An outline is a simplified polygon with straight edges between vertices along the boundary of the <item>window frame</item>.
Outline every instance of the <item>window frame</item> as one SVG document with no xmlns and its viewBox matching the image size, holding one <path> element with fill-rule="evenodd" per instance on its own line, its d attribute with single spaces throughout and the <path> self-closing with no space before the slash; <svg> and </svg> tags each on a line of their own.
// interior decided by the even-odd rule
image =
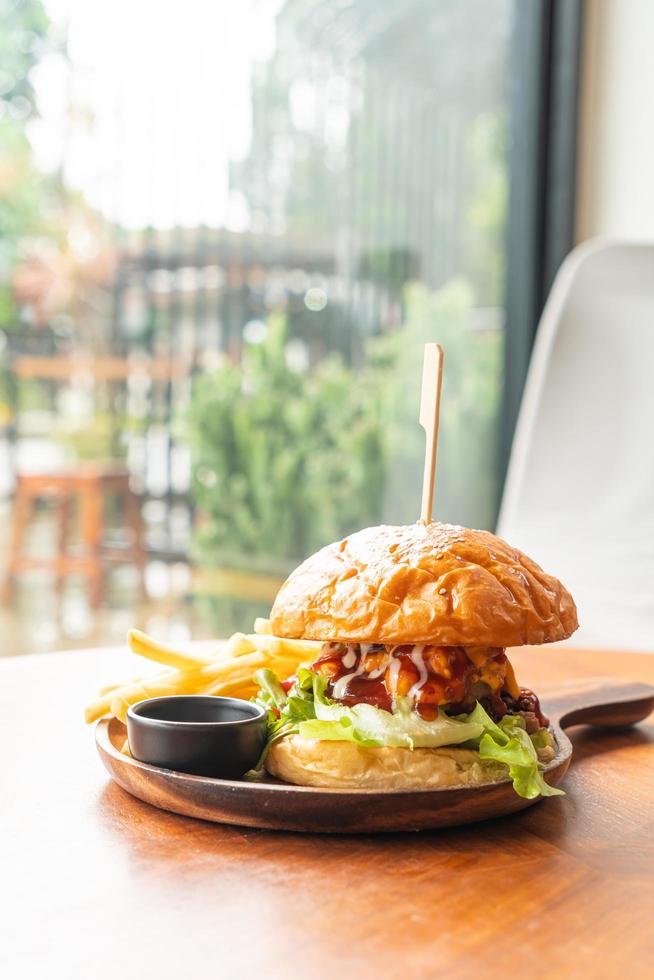
<svg viewBox="0 0 654 980">
<path fill-rule="evenodd" d="M 509 172 L 509 194 L 506 239 L 506 264 L 504 383 L 500 422 L 498 485 L 501 494 L 537 326 L 548 293 L 559 266 L 574 244 L 574 224 L 581 38 L 583 27 L 583 0 L 516 0 L 510 77 Z"/>
</svg>

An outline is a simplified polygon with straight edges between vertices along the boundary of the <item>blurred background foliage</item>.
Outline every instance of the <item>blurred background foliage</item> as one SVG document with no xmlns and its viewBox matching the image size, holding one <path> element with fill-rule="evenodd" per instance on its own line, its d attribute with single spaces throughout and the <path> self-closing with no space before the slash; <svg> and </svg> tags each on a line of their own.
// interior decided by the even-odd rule
<svg viewBox="0 0 654 980">
<path fill-rule="evenodd" d="M 497 455 L 499 391 L 497 379 L 502 357 L 502 334 L 489 329 L 473 304 L 474 293 L 468 280 L 456 278 L 435 292 L 419 283 L 409 284 L 405 291 L 406 318 L 402 328 L 376 340 L 374 357 L 381 358 L 386 370 L 390 367 L 390 382 L 387 402 L 389 442 L 383 514 L 388 523 L 411 523 L 419 516 L 425 434 L 418 424 L 424 343 L 438 340 L 445 352 L 434 515 L 437 519 L 469 526 L 491 527 L 494 521 L 496 488 L 495 461 Z"/>
<path fill-rule="evenodd" d="M 307 554 L 365 524 L 413 522 L 419 510 L 424 435 L 417 422 L 423 343 L 438 340 L 446 351 L 435 514 L 442 520 L 493 527 L 497 495 L 497 419 L 502 380 L 509 56 L 515 15 L 514 0 L 414 0 L 404 5 L 392 0 L 236 0 L 222 4 L 190 0 L 186 16 L 153 1 L 0 0 L 0 494 L 8 503 L 21 470 L 54 471 L 92 460 L 124 464 L 142 505 L 152 580 L 178 581 L 189 609 L 204 570 L 240 572 L 214 579 L 213 629 L 249 628 L 254 614 L 265 613 L 276 581 Z"/>
<path fill-rule="evenodd" d="M 195 380 L 187 431 L 194 456 L 193 495 L 199 512 L 194 554 L 201 562 L 251 568 L 253 557 L 271 570 L 288 571 L 299 559 L 358 526 L 373 523 L 381 518 L 388 450 L 385 423 L 389 393 L 388 368 L 366 363 L 359 371 L 347 366 L 337 354 L 323 359 L 313 370 L 293 365 L 284 315 L 270 316 L 261 342 L 247 344 L 240 365 L 228 364 Z"/>
<path fill-rule="evenodd" d="M 419 510 L 424 438 L 418 423 L 423 344 L 437 337 L 446 350 L 436 512 L 442 520 L 493 519 L 493 459 L 496 448 L 497 385 L 493 384 L 502 350 L 497 332 L 471 329 L 472 291 L 464 280 L 453 281 L 435 293 L 416 283 L 406 287 L 406 323 L 393 333 L 368 339 L 362 367 L 354 368 L 335 355 L 322 360 L 314 369 L 294 365 L 284 316 L 270 316 L 259 343 L 247 343 L 240 365 L 228 364 L 196 379 L 186 429 L 193 453 L 193 496 L 199 512 L 194 555 L 204 563 L 248 567 L 254 555 L 270 570 L 291 568 L 300 558 L 360 527 L 380 522 L 413 522 Z"/>
<path fill-rule="evenodd" d="M 36 233 L 41 227 L 48 182 L 34 166 L 32 148 L 27 136 L 25 123 L 37 113 L 31 73 L 51 44 L 49 19 L 40 0 L 16 3 L 11 0 L 0 0 L 0 109 L 0 242 L 0 329 L 15 329 L 19 322 L 15 300 L 9 277 L 24 245 L 25 236 Z"/>
</svg>

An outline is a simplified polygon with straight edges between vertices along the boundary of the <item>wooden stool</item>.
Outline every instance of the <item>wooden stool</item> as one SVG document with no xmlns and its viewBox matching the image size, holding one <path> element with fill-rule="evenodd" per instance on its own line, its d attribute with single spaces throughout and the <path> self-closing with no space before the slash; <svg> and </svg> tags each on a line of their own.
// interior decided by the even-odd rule
<svg viewBox="0 0 654 980">
<path fill-rule="evenodd" d="M 136 565 L 140 574 L 140 588 L 144 592 L 145 553 L 143 539 L 143 525 L 139 500 L 131 488 L 128 471 L 120 465 L 88 463 L 48 475 L 18 475 L 16 484 L 9 547 L 8 565 L 4 591 L 5 602 L 11 598 L 17 575 L 26 570 L 45 569 L 54 572 L 58 588 L 62 587 L 65 576 L 72 573 L 83 574 L 87 579 L 90 603 L 94 609 L 101 604 L 104 593 L 104 561 L 130 562 Z M 24 554 L 25 535 L 36 504 L 40 500 L 55 501 L 58 517 L 58 544 L 56 557 L 36 558 Z M 131 540 L 127 548 L 107 548 L 103 541 L 105 496 L 113 495 L 122 501 L 125 526 L 131 531 Z M 70 554 L 68 538 L 71 504 L 78 501 L 83 552 L 79 555 Z"/>
</svg>

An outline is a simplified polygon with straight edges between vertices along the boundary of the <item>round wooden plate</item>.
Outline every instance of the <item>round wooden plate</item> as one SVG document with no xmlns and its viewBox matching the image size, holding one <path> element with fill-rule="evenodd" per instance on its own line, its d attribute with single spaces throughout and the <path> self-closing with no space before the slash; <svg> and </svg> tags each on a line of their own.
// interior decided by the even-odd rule
<svg viewBox="0 0 654 980">
<path fill-rule="evenodd" d="M 519 798 L 508 781 L 468 788 L 448 788 L 440 790 L 393 791 L 322 789 L 290 785 L 269 778 L 262 782 L 230 781 L 190 775 L 144 764 L 120 752 L 126 736 L 125 726 L 116 719 L 102 719 L 96 727 L 96 744 L 103 763 L 114 780 L 135 797 L 164 810 L 214 822 L 277 830 L 329 833 L 359 833 L 412 831 L 464 824 L 513 813 L 539 801 Z M 577 723 L 622 727 L 641 721 L 654 709 L 654 687 L 639 685 L 606 686 L 600 682 L 580 690 L 572 688 L 562 690 L 545 702 L 544 709 L 551 719 L 558 750 L 556 756 L 544 769 L 547 783 L 555 786 L 561 781 L 570 763 L 573 748 L 562 728 Z"/>
</svg>

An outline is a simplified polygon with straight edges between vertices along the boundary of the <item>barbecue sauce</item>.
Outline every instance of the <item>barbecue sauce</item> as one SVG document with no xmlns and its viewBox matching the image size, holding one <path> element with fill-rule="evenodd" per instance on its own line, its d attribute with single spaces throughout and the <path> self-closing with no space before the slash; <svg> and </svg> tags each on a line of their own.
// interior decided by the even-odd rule
<svg viewBox="0 0 654 980">
<path fill-rule="evenodd" d="M 430 645 L 400 645 L 388 648 L 378 644 L 350 644 L 326 643 L 311 669 L 328 678 L 327 697 L 349 706 L 361 703 L 368 703 L 392 712 L 397 696 L 408 697 L 416 711 L 426 720 L 432 720 L 436 717 L 439 705 L 464 702 L 471 689 L 477 669 L 469 659 L 463 647 L 437 647 Z M 499 663 L 505 659 L 503 651 L 498 650 L 494 659 Z"/>
</svg>

